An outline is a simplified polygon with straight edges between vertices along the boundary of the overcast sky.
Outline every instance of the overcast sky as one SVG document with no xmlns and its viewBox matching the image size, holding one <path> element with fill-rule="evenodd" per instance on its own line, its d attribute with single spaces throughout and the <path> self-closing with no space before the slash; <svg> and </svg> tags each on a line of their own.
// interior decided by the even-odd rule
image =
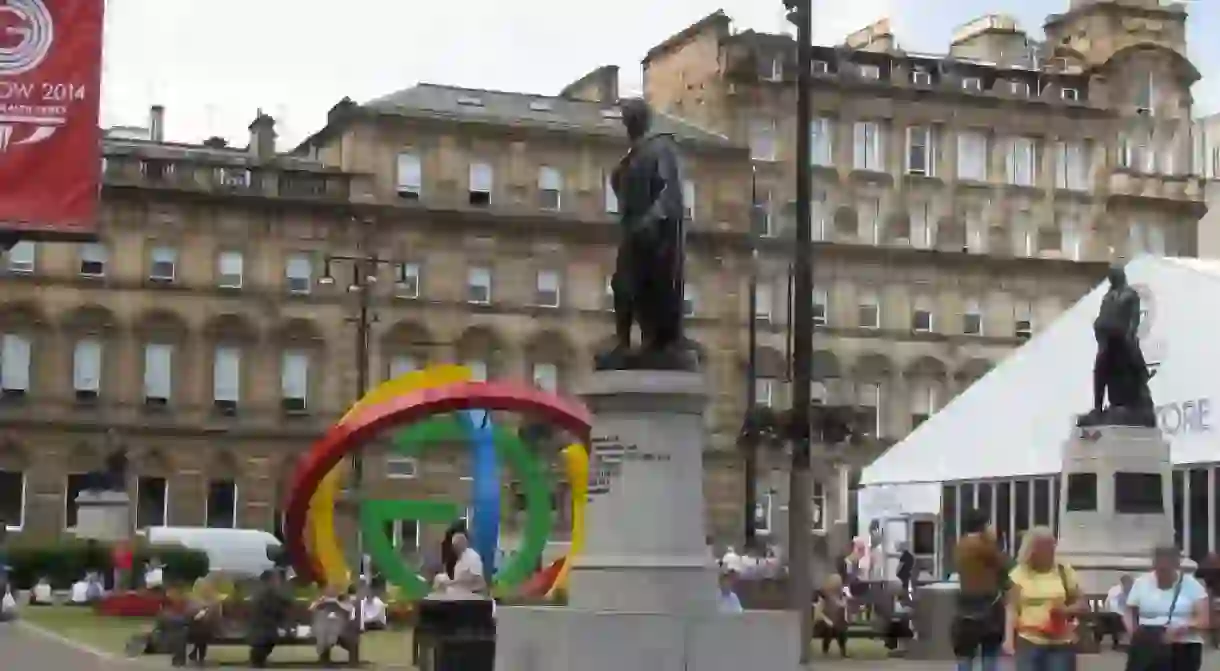
<svg viewBox="0 0 1220 671">
<path fill-rule="evenodd" d="M 648 48 L 719 7 L 724 9 L 739 27 L 778 32 L 783 26 L 782 0 L 618 0 L 611 2 L 560 0 L 463 0 L 452 2 L 398 0 L 108 0 L 107 39 L 102 118 L 103 125 L 144 125 L 150 104 L 164 104 L 168 139 L 198 142 L 211 135 L 222 135 L 236 145 L 246 143 L 247 127 L 259 107 L 278 118 L 283 149 L 322 126 L 326 111 L 345 95 L 362 101 L 421 82 L 550 94 L 600 64 L 619 64 L 626 88 L 640 87 L 639 61 Z M 912 51 L 944 52 L 953 28 L 989 11 L 1016 15 L 1024 28 L 1040 38 L 1044 16 L 1065 10 L 1070 0 L 815 0 L 816 41 L 831 44 L 878 18 L 891 17 L 901 46 Z M 1196 87 L 1196 113 L 1220 112 L 1220 22 L 1220 0 L 1194 0 L 1190 22 L 1191 57 L 1205 76 Z"/>
</svg>

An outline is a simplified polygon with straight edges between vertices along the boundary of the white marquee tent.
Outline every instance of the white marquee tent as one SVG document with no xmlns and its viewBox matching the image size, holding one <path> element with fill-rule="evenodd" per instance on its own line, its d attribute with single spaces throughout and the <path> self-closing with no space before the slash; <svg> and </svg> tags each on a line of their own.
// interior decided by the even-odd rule
<svg viewBox="0 0 1220 671">
<path fill-rule="evenodd" d="M 1063 314 L 862 472 L 861 510 L 878 506 L 896 513 L 911 507 L 930 513 L 939 509 L 939 484 L 945 482 L 1059 473 L 1061 448 L 1077 415 L 1088 410 L 1092 402 L 1092 365 L 1096 347 L 1091 328 L 1107 286 L 1104 282 Z M 1220 361 L 1220 262 L 1141 256 L 1127 264 L 1128 280 L 1142 296 L 1141 344 L 1147 361 L 1157 367 L 1150 385 L 1161 427 L 1172 444 L 1172 456 L 1177 465 L 1220 461 Z M 880 497 L 889 504 L 865 502 Z"/>
</svg>

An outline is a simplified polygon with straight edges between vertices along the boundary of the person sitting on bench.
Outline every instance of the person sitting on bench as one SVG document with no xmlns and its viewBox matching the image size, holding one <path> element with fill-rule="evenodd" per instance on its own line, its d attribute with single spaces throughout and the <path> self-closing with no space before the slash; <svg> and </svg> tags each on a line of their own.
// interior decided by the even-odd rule
<svg viewBox="0 0 1220 671">
<path fill-rule="evenodd" d="M 1122 574 L 1118 584 L 1114 585 L 1108 592 L 1104 611 L 1097 615 L 1096 635 L 1099 642 L 1108 636 L 1112 638 L 1113 646 L 1117 650 L 1127 633 L 1122 619 L 1127 607 L 1127 598 L 1134 582 L 1130 575 Z"/>
<path fill-rule="evenodd" d="M 899 585 L 893 585 L 886 588 L 878 597 L 874 611 L 876 625 L 880 632 L 884 634 L 885 648 L 892 653 L 898 653 L 902 643 L 912 638 L 911 614 L 912 600 L 910 594 Z"/>
<path fill-rule="evenodd" d="M 281 637 L 281 630 L 284 626 L 293 604 L 292 599 L 284 592 L 280 572 L 273 570 L 266 570 L 260 577 L 261 586 L 251 602 L 251 609 L 249 627 L 250 657 L 251 666 L 264 669 L 271 654 Z"/>
<path fill-rule="evenodd" d="M 332 651 L 335 646 L 341 647 L 348 652 L 350 665 L 358 664 L 358 650 L 352 636 L 359 637 L 360 604 L 353 597 L 352 593 L 343 591 L 333 586 L 328 586 L 323 595 L 310 606 L 312 616 L 312 633 L 315 639 L 319 660 L 323 664 L 330 664 Z"/>
<path fill-rule="evenodd" d="M 200 666 L 204 665 L 209 645 L 215 637 L 222 619 L 222 606 L 221 599 L 211 578 L 203 577 L 196 581 L 189 605 L 190 620 L 187 626 L 187 644 L 191 647 L 187 658 Z"/>
<path fill-rule="evenodd" d="M 33 606 L 48 606 L 53 605 L 53 593 L 51 585 L 46 577 L 41 577 L 31 589 L 29 599 L 29 604 Z"/>
<path fill-rule="evenodd" d="M 365 584 L 361 589 L 360 610 L 365 630 L 382 630 L 386 629 L 388 622 L 387 605 L 370 585 Z"/>
</svg>

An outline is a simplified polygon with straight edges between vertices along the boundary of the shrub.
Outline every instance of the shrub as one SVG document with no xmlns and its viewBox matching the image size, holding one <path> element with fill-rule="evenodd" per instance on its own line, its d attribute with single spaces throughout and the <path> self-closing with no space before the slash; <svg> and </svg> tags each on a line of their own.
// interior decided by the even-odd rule
<svg viewBox="0 0 1220 671">
<path fill-rule="evenodd" d="M 114 570 L 112 559 L 112 544 L 63 539 L 57 541 L 32 544 L 15 544 L 7 553 L 11 583 L 19 589 L 29 589 L 42 577 L 46 577 L 55 589 L 67 589 L 90 570 L 98 570 L 108 574 Z M 206 553 L 176 545 L 151 545 L 137 541 L 133 549 L 133 566 L 138 568 L 154 556 L 164 564 L 164 579 L 166 583 L 189 584 L 208 573 L 209 563 Z"/>
</svg>

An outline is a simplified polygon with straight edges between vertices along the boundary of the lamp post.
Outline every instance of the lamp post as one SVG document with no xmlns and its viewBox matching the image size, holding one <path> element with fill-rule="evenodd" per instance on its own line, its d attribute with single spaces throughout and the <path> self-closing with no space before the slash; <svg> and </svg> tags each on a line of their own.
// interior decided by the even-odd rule
<svg viewBox="0 0 1220 671">
<path fill-rule="evenodd" d="M 796 248 L 793 269 L 793 385 L 790 436 L 792 443 L 792 462 L 790 476 L 788 547 L 791 605 L 801 616 L 801 660 L 807 663 L 812 637 L 812 576 L 810 570 L 812 549 L 811 526 L 811 404 L 813 324 L 812 320 L 813 274 L 811 210 L 812 183 L 810 134 L 811 112 L 812 0 L 784 0 L 788 20 L 797 26 Z"/>
<path fill-rule="evenodd" d="M 337 262 L 347 262 L 351 264 L 351 280 L 346 292 L 357 295 L 358 305 L 357 315 L 346 320 L 355 324 L 355 348 L 356 386 L 355 403 L 367 393 L 369 385 L 370 352 L 369 348 L 371 326 L 379 320 L 373 309 L 373 300 L 371 289 L 377 282 L 379 267 L 386 265 L 397 266 L 399 271 L 398 282 L 403 283 L 407 280 L 405 264 L 397 260 L 380 258 L 373 248 L 373 235 L 376 230 L 376 222 L 367 218 L 360 221 L 356 255 L 327 254 L 324 258 L 324 270 L 317 283 L 324 286 L 334 285 L 335 279 L 332 273 L 332 266 Z M 352 475 L 352 485 L 355 501 L 358 507 L 364 500 L 364 469 L 363 448 L 358 448 L 351 455 Z M 361 575 L 366 571 L 363 533 L 357 524 L 356 537 L 356 547 Z"/>
<path fill-rule="evenodd" d="M 757 300 L 758 278 L 756 238 L 759 220 L 757 197 L 757 171 L 752 165 L 751 200 L 750 258 L 748 310 L 748 351 L 746 375 L 746 406 L 741 433 L 739 439 L 744 460 L 745 500 L 744 540 L 746 550 L 752 549 L 756 540 L 757 530 L 756 510 L 758 494 L 757 490 L 758 466 L 759 429 L 757 401 Z"/>
</svg>

